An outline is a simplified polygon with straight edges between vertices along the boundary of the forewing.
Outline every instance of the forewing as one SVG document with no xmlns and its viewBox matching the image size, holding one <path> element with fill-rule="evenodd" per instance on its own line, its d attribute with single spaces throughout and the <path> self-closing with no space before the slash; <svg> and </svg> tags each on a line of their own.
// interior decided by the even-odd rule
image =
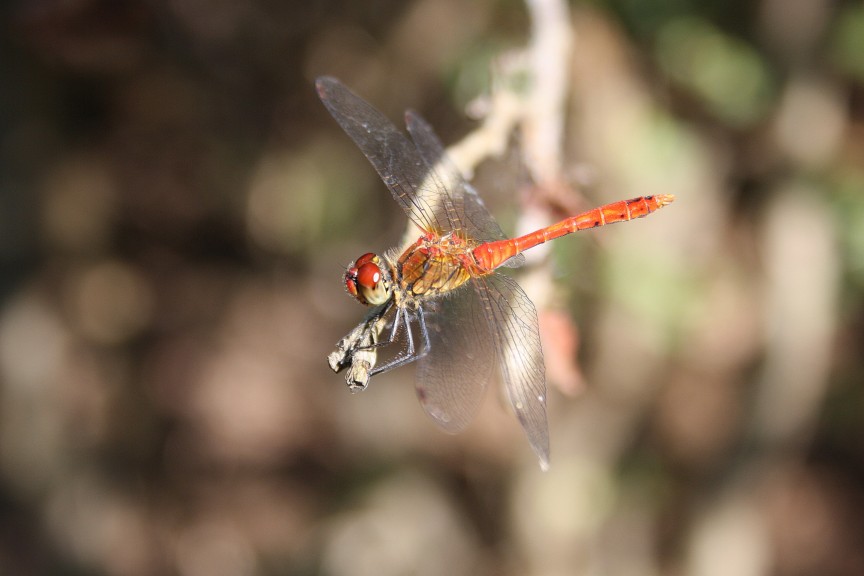
<svg viewBox="0 0 864 576">
<path fill-rule="evenodd" d="M 448 191 L 464 233 L 465 237 L 482 242 L 494 241 L 504 239 L 505 235 L 495 219 L 488 210 L 474 187 L 467 182 L 460 171 L 447 155 L 442 144 L 432 128 L 423 118 L 413 111 L 407 111 L 406 116 L 406 125 L 418 151 L 428 165 L 435 167 L 435 171 Z M 507 265 L 513 267 L 520 265 L 524 262 L 524 257 L 520 255 L 509 260 Z"/>
<path fill-rule="evenodd" d="M 416 391 L 421 404 L 426 412 L 444 430 L 453 433 L 463 430 L 475 416 L 492 373 L 494 362 L 494 351 L 489 333 L 489 327 L 478 293 L 466 286 L 445 297 L 427 303 L 424 307 L 426 324 L 430 342 L 430 352 L 418 361 Z"/>
<path fill-rule="evenodd" d="M 328 111 L 362 151 L 412 222 L 422 230 L 443 233 L 449 232 L 455 225 L 453 208 L 446 190 L 412 142 L 379 111 L 333 77 L 320 77 L 315 81 L 318 94 Z"/>
<path fill-rule="evenodd" d="M 540 342 L 537 313 L 529 298 L 513 279 L 499 273 L 475 279 L 474 284 L 479 299 L 487 311 L 489 330 L 498 360 L 510 404 L 527 435 L 530 445 L 538 457 L 542 468 L 547 470 L 549 463 L 549 447 L 546 402 L 545 369 Z"/>
</svg>

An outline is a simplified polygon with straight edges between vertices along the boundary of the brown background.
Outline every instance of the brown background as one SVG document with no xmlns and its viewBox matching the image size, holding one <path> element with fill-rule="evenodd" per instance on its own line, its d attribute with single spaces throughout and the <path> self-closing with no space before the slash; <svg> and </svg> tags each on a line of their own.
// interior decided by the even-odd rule
<svg viewBox="0 0 864 576">
<path fill-rule="evenodd" d="M 493 391 L 474 425 L 459 437 L 439 433 L 415 401 L 410 367 L 382 376 L 363 394 L 351 395 L 324 362 L 335 342 L 364 314 L 341 287 L 342 267 L 359 254 L 396 244 L 406 221 L 371 169 L 316 99 L 314 76 L 335 74 L 396 120 L 407 106 L 422 111 L 449 144 L 472 128 L 464 108 L 486 89 L 493 60 L 526 44 L 530 28 L 524 5 L 514 2 L 436 0 L 351 2 L 42 0 L 3 3 L 0 24 L 0 573 L 81 575 L 486 574 L 856 575 L 864 573 L 864 361 L 864 7 L 858 2 L 599 1 L 573 4 L 574 52 L 565 131 L 565 170 L 573 203 L 584 206 L 651 193 L 675 192 L 678 202 L 647 219 L 563 239 L 540 268 L 551 272 L 555 311 L 543 320 L 550 380 L 551 472 L 541 474 L 516 422 Z M 477 185 L 508 233 L 531 202 L 516 147 L 503 161 L 483 166 Z"/>
</svg>

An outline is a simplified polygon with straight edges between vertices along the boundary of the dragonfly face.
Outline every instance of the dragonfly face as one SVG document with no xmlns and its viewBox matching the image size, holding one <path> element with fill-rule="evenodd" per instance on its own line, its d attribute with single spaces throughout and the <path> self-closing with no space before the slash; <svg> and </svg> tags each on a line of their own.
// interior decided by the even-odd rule
<svg viewBox="0 0 864 576">
<path fill-rule="evenodd" d="M 361 303 L 368 306 L 377 306 L 385 303 L 391 298 L 393 291 L 393 284 L 387 272 L 382 270 L 380 257 L 372 253 L 368 253 L 361 256 L 349 266 L 345 273 L 345 282 L 347 291 Z"/>
</svg>

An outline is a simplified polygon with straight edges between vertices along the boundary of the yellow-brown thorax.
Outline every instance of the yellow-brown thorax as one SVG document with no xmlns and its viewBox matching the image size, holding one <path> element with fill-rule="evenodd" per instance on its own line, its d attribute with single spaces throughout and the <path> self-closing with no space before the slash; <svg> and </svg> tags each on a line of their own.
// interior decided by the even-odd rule
<svg viewBox="0 0 864 576">
<path fill-rule="evenodd" d="M 443 237 L 427 234 L 420 238 L 403 252 L 396 262 L 396 282 L 403 293 L 402 297 L 425 296 L 432 297 L 446 293 L 460 287 L 473 276 L 481 275 L 471 254 L 472 246 L 453 234 Z"/>
</svg>

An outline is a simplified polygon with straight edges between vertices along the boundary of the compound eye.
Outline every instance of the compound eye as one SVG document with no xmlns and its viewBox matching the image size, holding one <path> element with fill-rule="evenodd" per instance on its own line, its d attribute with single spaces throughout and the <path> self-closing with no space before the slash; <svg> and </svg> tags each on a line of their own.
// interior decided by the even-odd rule
<svg viewBox="0 0 864 576">
<path fill-rule="evenodd" d="M 357 285 L 357 270 L 355 267 L 351 267 L 346 271 L 345 276 L 345 284 L 346 288 L 350 295 L 359 300 L 361 299 L 358 294 Z"/>
<path fill-rule="evenodd" d="M 380 268 L 374 262 L 370 262 L 363 264 L 357 268 L 356 281 L 359 286 L 367 290 L 374 290 L 379 282 L 381 281 L 382 276 Z"/>
<path fill-rule="evenodd" d="M 358 258 L 347 270 L 345 276 L 346 287 L 349 293 L 364 305 L 379 305 L 384 303 L 390 298 L 391 292 L 390 282 L 385 276 L 378 264 L 380 260 L 378 256 L 372 253 L 367 253 Z"/>
</svg>

